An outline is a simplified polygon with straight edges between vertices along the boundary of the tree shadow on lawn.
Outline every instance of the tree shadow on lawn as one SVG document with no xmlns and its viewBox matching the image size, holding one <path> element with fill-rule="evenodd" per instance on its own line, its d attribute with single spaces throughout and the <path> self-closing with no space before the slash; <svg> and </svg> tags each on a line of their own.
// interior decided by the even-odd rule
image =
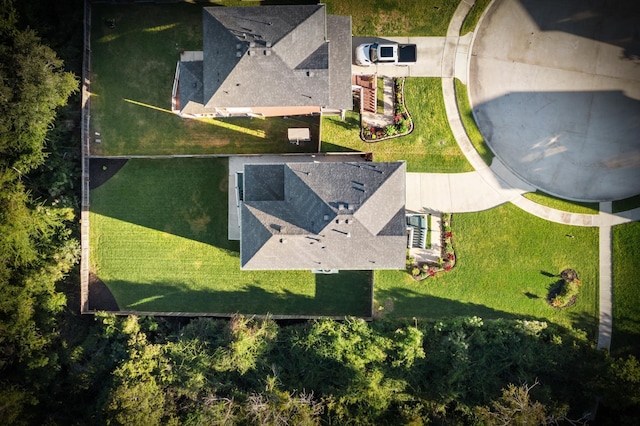
<svg viewBox="0 0 640 426">
<path fill-rule="evenodd" d="M 406 288 L 395 288 L 375 291 L 375 299 L 382 308 L 374 313 L 379 316 L 386 316 L 398 318 L 409 318 L 413 317 L 431 319 L 477 316 L 484 319 L 515 319 L 543 321 L 549 323 L 554 322 L 547 318 L 542 318 L 530 315 L 520 315 L 508 312 L 497 310 L 487 306 L 468 302 L 462 302 L 430 295 L 422 294 Z M 569 312 L 568 316 L 573 328 L 578 328 L 586 332 L 589 339 L 595 341 L 598 323 L 597 319 L 584 313 Z"/>
<path fill-rule="evenodd" d="M 640 321 L 629 317 L 616 317 L 614 313 L 611 344 L 611 354 L 615 356 L 633 355 L 637 358 L 640 358 Z"/>
<path fill-rule="evenodd" d="M 232 315 L 236 313 L 264 315 L 268 314 L 281 315 L 354 316 L 371 317 L 371 271 L 344 271 L 334 275 L 317 275 L 311 278 L 315 281 L 315 297 L 295 293 L 283 286 L 261 281 L 251 277 L 245 282 L 238 282 L 237 290 L 195 289 L 182 282 L 161 281 L 146 283 L 138 283 L 121 280 L 107 281 L 107 286 L 117 298 L 121 311 L 154 312 L 178 312 Z M 269 291 L 268 288 L 279 288 L 278 292 Z"/>
</svg>

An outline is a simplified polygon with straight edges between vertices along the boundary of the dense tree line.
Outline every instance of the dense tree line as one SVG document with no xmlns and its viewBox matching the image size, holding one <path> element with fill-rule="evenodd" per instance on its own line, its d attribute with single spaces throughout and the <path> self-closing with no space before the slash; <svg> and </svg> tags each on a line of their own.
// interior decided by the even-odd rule
<svg viewBox="0 0 640 426">
<path fill-rule="evenodd" d="M 53 50 L 42 43 L 34 30 L 19 26 L 18 15 L 9 0 L 1 0 L 0 5 L 0 295 L 0 398 L 4 413 L 20 412 L 22 406 L 37 401 L 38 386 L 49 382 L 57 372 L 57 317 L 65 305 L 65 295 L 55 286 L 64 278 L 76 261 L 78 253 L 77 239 L 73 238 L 69 224 L 73 217 L 73 205 L 58 205 L 50 194 L 39 195 L 54 186 L 38 177 L 49 152 L 46 147 L 47 135 L 51 134 L 57 108 L 66 105 L 68 97 L 77 90 L 78 84 L 74 75 L 64 70 L 62 62 Z"/>
<path fill-rule="evenodd" d="M 564 329 L 538 321 L 498 320 L 484 321 L 477 317 L 435 321 L 377 321 L 370 323 L 355 318 L 343 321 L 321 320 L 281 326 L 270 320 L 259 320 L 238 316 L 228 320 L 205 319 L 182 320 L 98 315 L 60 358 L 60 372 L 48 400 L 41 403 L 47 410 L 34 410 L 34 417 L 20 417 L 28 422 L 60 424 L 269 424 L 273 425 L 300 424 L 505 424 L 551 424 L 586 420 L 596 408 L 596 397 L 600 398 L 599 415 L 602 424 L 636 424 L 640 391 L 640 365 L 634 357 L 616 360 L 593 348 L 582 332 Z"/>
<path fill-rule="evenodd" d="M 370 323 L 351 318 L 341 322 L 322 320 L 288 325 L 238 316 L 229 320 L 120 317 L 109 316 L 81 317 L 78 313 L 77 230 L 79 163 L 79 116 L 78 79 L 80 69 L 82 2 L 77 0 L 18 2 L 0 0 L 0 424 L 415 424 L 530 424 L 582 421 L 598 406 L 598 422 L 605 424 L 636 424 L 640 405 L 640 365 L 634 357 L 615 359 L 593 348 L 583 333 L 539 322 L 464 318 L 435 321 L 377 321 Z"/>
</svg>

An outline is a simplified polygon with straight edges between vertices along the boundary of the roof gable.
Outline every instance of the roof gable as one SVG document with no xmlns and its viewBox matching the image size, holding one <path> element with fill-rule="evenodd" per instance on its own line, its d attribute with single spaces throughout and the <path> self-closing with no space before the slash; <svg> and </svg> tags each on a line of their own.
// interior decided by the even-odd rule
<svg viewBox="0 0 640 426">
<path fill-rule="evenodd" d="M 324 5 L 305 5 L 298 6 L 220 7 L 204 8 L 203 17 L 204 40 L 203 49 L 203 100 L 206 108 L 296 106 L 329 106 L 331 99 L 329 44 L 326 35 L 326 9 Z M 339 85 L 341 91 L 347 86 Z M 344 77 L 345 81 L 350 83 L 350 79 Z M 350 89 L 345 94 L 350 96 Z"/>
<path fill-rule="evenodd" d="M 283 174 L 277 175 L 284 178 L 284 198 L 277 200 L 256 200 L 251 196 L 245 197 L 242 213 L 241 247 L 246 244 L 250 248 L 246 253 L 242 248 L 241 268 L 246 269 L 311 269 L 315 268 L 362 269 L 395 269 L 404 267 L 406 242 L 404 208 L 405 163 L 291 163 L 268 166 L 282 168 Z M 265 187 L 263 181 L 276 174 L 259 173 L 265 166 L 246 164 L 244 175 L 245 194 L 252 194 L 252 186 Z M 254 226 L 270 233 L 270 238 L 255 240 Z M 245 221 L 246 210 L 251 213 Z"/>
</svg>

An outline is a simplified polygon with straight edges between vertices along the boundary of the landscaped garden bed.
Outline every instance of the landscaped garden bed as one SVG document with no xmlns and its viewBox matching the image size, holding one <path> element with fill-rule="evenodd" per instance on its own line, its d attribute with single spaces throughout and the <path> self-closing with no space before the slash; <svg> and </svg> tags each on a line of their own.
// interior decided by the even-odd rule
<svg viewBox="0 0 640 426">
<path fill-rule="evenodd" d="M 419 262 L 408 254 L 407 259 L 407 272 L 417 281 L 421 281 L 427 278 L 436 276 L 444 272 L 450 271 L 456 264 L 456 257 L 453 244 L 453 236 L 451 224 L 452 214 L 446 213 L 441 216 L 440 230 L 441 240 L 440 244 L 441 250 L 440 256 L 438 260 L 434 262 Z"/>
<path fill-rule="evenodd" d="M 393 86 L 393 123 L 382 127 L 371 125 L 362 118 L 361 127 L 362 127 L 360 135 L 361 139 L 366 142 L 378 142 L 406 135 L 413 131 L 413 121 L 405 105 L 404 90 L 405 78 L 395 78 Z"/>
<path fill-rule="evenodd" d="M 549 305 L 555 308 L 563 308 L 571 306 L 575 304 L 579 293 L 579 289 L 582 284 L 575 270 L 569 268 L 562 271 L 560 275 L 561 280 L 551 286 L 548 294 L 546 300 Z"/>
</svg>

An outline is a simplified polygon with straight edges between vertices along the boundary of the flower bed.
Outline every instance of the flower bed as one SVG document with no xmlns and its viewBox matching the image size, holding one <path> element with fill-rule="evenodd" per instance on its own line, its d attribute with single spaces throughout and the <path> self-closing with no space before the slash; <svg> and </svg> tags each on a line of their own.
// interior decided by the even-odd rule
<svg viewBox="0 0 640 426">
<path fill-rule="evenodd" d="M 566 269 L 561 272 L 560 276 L 563 279 L 552 285 L 547 296 L 547 303 L 554 308 L 562 308 L 572 306 L 576 302 L 581 284 L 581 283 L 575 270 L 571 269 Z"/>
<path fill-rule="evenodd" d="M 452 213 L 444 213 L 441 219 L 441 256 L 437 262 L 416 262 L 415 258 L 411 257 L 407 254 L 407 271 L 417 282 L 427 278 L 436 276 L 441 273 L 449 271 L 455 266 L 457 260 L 453 244 L 453 237 L 451 225 Z"/>
<path fill-rule="evenodd" d="M 363 141 L 368 142 L 377 142 L 409 134 L 413 129 L 413 122 L 410 115 L 406 109 L 404 93 L 404 78 L 396 78 L 394 81 L 394 123 L 383 127 L 370 126 L 362 120 L 361 125 L 361 129 L 360 136 Z"/>
</svg>

